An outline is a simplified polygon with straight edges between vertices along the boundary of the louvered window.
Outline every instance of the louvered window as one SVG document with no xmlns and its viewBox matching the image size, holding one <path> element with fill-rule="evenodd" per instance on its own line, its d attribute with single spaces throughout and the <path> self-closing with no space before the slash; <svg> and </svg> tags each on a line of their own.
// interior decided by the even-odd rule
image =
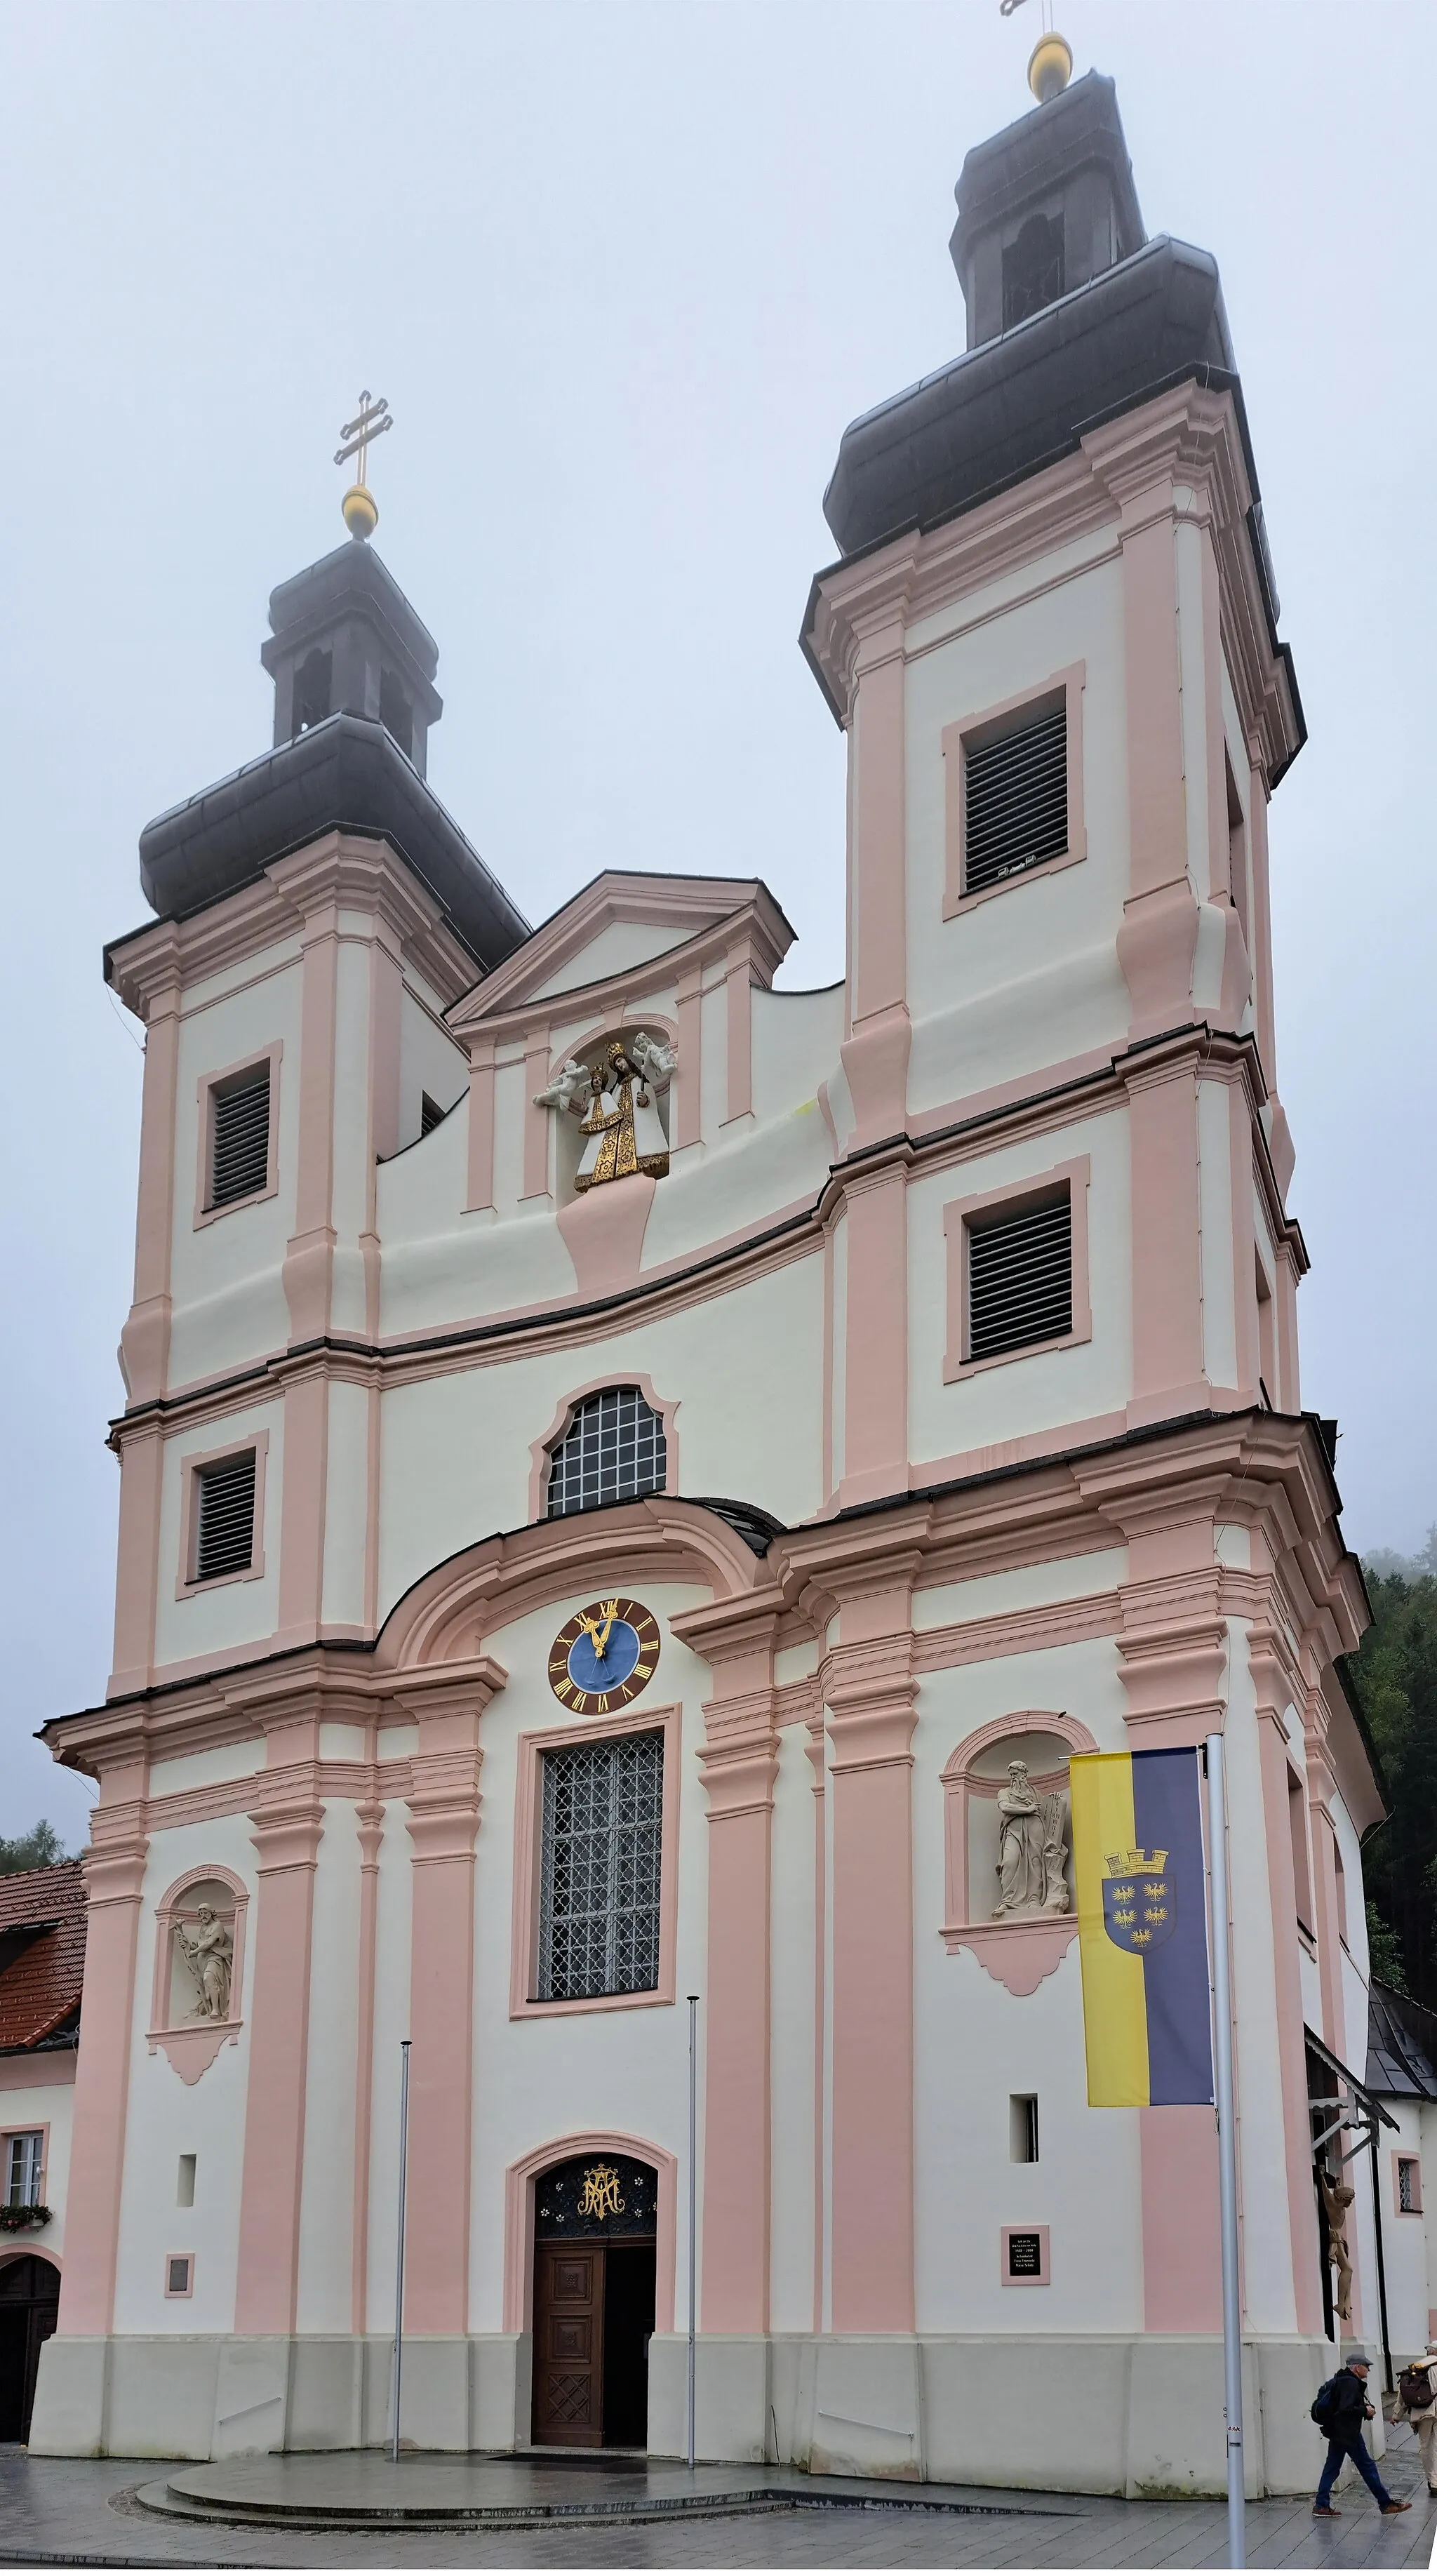
<svg viewBox="0 0 1437 2576">
<path fill-rule="evenodd" d="M 1066 703 L 1028 717 L 992 740 L 964 745 L 964 891 L 974 894 L 1064 853 L 1068 846 Z"/>
<path fill-rule="evenodd" d="M 264 1189 L 268 1181 L 270 1114 L 270 1067 L 268 1060 L 228 1080 L 211 1094 L 210 1206 L 219 1207 Z"/>
<path fill-rule="evenodd" d="M 196 1523 L 193 1580 L 201 1582 L 247 1570 L 253 1563 L 257 1452 L 249 1449 L 196 1470 Z"/>
<path fill-rule="evenodd" d="M 967 1228 L 968 1358 L 977 1360 L 1068 1334 L 1072 1329 L 1071 1201 L 1066 1188 L 1061 1197 L 972 1220 Z"/>
<path fill-rule="evenodd" d="M 560 1748 L 543 1755 L 542 1841 L 537 1996 L 542 2001 L 651 1991 L 658 1985 L 659 1957 L 663 1737 L 655 1733 Z"/>
<path fill-rule="evenodd" d="M 588 1397 L 574 1410 L 568 1429 L 551 1454 L 546 1515 L 551 1517 L 665 1490 L 666 1444 L 661 1420 L 635 1386 L 617 1386 Z"/>
<path fill-rule="evenodd" d="M 430 1095 L 424 1092 L 421 1096 L 420 1125 L 420 1137 L 425 1137 L 441 1123 L 446 1113 Z"/>
</svg>

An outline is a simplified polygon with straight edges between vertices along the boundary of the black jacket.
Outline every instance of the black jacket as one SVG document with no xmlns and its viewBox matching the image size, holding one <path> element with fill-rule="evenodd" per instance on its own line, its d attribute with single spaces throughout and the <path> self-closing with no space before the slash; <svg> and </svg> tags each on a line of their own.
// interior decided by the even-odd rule
<svg viewBox="0 0 1437 2576">
<path fill-rule="evenodd" d="M 1333 2377 L 1326 2423 L 1332 2436 L 1342 2438 L 1362 2432 L 1368 2400 L 1365 2383 L 1350 2369 L 1343 2367 Z"/>
</svg>

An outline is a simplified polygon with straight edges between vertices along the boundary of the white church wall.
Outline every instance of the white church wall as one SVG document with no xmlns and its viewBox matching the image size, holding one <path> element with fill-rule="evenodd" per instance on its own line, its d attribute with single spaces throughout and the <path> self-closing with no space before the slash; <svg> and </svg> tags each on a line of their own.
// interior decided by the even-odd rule
<svg viewBox="0 0 1437 2576">
<path fill-rule="evenodd" d="M 986 586 L 910 631 L 905 679 L 908 1002 L 916 1026 L 938 1013 L 961 1024 L 966 1011 L 978 1011 L 984 1033 L 968 1074 L 955 1080 L 952 1058 L 925 1061 L 919 1044 L 909 1080 L 912 1103 L 925 1108 L 1126 1035 L 1127 992 L 1115 965 L 1092 974 L 1058 1041 L 1051 1012 L 1071 963 L 1102 941 L 1110 956 L 1128 887 L 1124 654 L 1121 573 L 1116 560 L 1082 563 L 1096 549 L 1089 539 Z M 1056 672 L 1082 664 L 1084 860 L 1051 876 L 1001 892 L 945 921 L 945 768 L 942 729 L 1030 692 L 1038 695 Z M 1046 990 L 1043 1011 L 1020 1007 L 1024 986 L 1034 979 Z"/>
<path fill-rule="evenodd" d="M 352 1801 L 327 1799 L 314 1883 L 296 2323 L 300 2333 L 348 2333 L 352 2319 L 353 2201 L 358 2053 L 360 1853 Z"/>
<path fill-rule="evenodd" d="M 751 999 L 753 1042 L 753 1103 L 758 1123 L 815 1107 L 818 1084 L 829 1079 L 838 1062 L 844 1031 L 845 987 L 840 983 L 828 987 L 798 990 L 753 988 Z"/>
<path fill-rule="evenodd" d="M 1113 1591 L 1126 1578 L 1128 1550 L 1120 1546 L 1040 1561 L 994 1574 L 922 1587 L 913 1594 L 913 1628 L 917 1632 Z"/>
<path fill-rule="evenodd" d="M 687 1992 L 702 1992 L 707 1903 L 707 1817 L 696 1757 L 705 1730 L 701 1704 L 712 1688 L 708 1667 L 667 1631 L 669 1617 L 708 1598 L 698 1586 L 646 1583 L 643 1596 L 665 1633 L 655 1679 L 625 1714 L 681 1705 L 683 1713 L 678 1819 L 675 2000 L 509 2017 L 509 1994 L 519 1734 L 571 1723 L 547 1686 L 547 1659 L 552 1640 L 581 1598 L 560 1599 L 492 1634 L 485 1644 L 509 1673 L 509 1681 L 485 1711 L 482 1819 L 475 1882 L 475 2062 L 470 2330 L 495 2333 L 503 2323 L 503 2216 L 506 2167 L 550 2139 L 604 2127 L 647 2140 L 683 2160 L 687 2151 Z"/>
<path fill-rule="evenodd" d="M 917 2144 L 915 2270 L 919 2333 L 1012 2335 L 1141 2331 L 1143 2319 L 1138 2115 L 1088 2108 L 1077 1942 L 1029 1996 L 1012 1995 L 965 1949 L 950 1954 L 939 1935 L 946 1918 L 943 1766 L 974 1730 L 1015 1710 L 1063 1709 L 1087 1726 L 1102 1751 L 1126 1749 L 1116 1643 L 1105 1638 L 926 1673 L 919 1684 L 914 1749 L 915 2132 Z M 1005 2224 L 1049 2227 L 1051 2284 L 1019 2290 L 1002 2286 L 999 2231 Z M 1030 2165 L 1010 2161 L 1009 2096 L 1038 2096 L 1039 2161 Z M 978 1892 L 972 1910 L 981 1921 L 989 1902 Z"/>
<path fill-rule="evenodd" d="M 369 1425 L 371 1397 L 368 1388 L 332 1378 L 327 1387 L 328 1415 L 325 1472 L 325 1510 L 322 1591 L 324 1622 L 360 1626 L 365 1620 L 364 1578 L 369 1508 Z"/>
<path fill-rule="evenodd" d="M 947 1457 L 1120 1410 L 1128 1401 L 1132 1380 L 1130 1176 L 1126 1114 L 1119 1109 L 1040 1134 L 911 1182 L 907 1193 L 909 1260 L 909 1455 L 916 1461 Z M 943 1381 L 948 1333 L 948 1264 L 959 1256 L 944 1234 L 944 1208 L 951 1203 L 1036 1176 L 1084 1155 L 1090 1158 L 1087 1223 L 1091 1339 L 1065 1348 L 1010 1359 L 948 1384 Z"/>
<path fill-rule="evenodd" d="M 234 1813 L 154 1833 L 145 1866 L 131 2023 L 132 2033 L 114 2316 L 116 2334 L 228 2334 L 233 2328 L 252 1996 L 255 1854 L 247 1815 Z M 222 2044 L 212 2064 L 194 2084 L 186 2084 L 160 2047 L 151 2054 L 146 2036 L 152 2007 L 157 1904 L 182 1873 L 217 1865 L 234 1873 L 251 1891 L 250 1926 L 237 2040 Z M 193 2254 L 193 2293 L 180 2301 L 166 2296 L 165 2259 L 170 2253 Z M 196 2157 L 193 2206 L 179 2203 L 179 2158 Z"/>
<path fill-rule="evenodd" d="M 209 1746 L 193 1753 L 159 1758 L 150 1763 L 148 1793 L 151 1801 L 183 1791 L 249 1778 L 264 1766 L 265 1754 L 264 1738 L 256 1737 L 237 1742 Z"/>
<path fill-rule="evenodd" d="M 469 1077 L 468 1053 L 441 1025 L 437 997 L 406 968 L 400 1013 L 400 1067 L 398 1139 L 401 1148 L 420 1137 L 422 1097 L 426 1093 L 446 1112 L 463 1096 Z"/>
<path fill-rule="evenodd" d="M 550 978 L 533 989 L 533 999 L 563 996 L 582 986 L 631 970 L 665 954 L 678 944 L 674 924 L 624 920 L 609 921 L 570 956 Z"/>
<path fill-rule="evenodd" d="M 207 1419 L 166 1441 L 162 1481 L 154 1659 L 159 1664 L 221 1653 L 273 1633 L 278 1619 L 284 1416 L 282 1403 L 270 1403 Z M 259 1432 L 269 1435 L 264 1469 L 263 1572 L 175 1598 L 181 1562 L 184 1460 L 238 1444 Z"/>
<path fill-rule="evenodd" d="M 658 1186 L 645 1233 L 643 1255 L 646 1269 L 701 1253 L 706 1246 L 749 1233 L 758 1234 L 776 1213 L 813 1204 L 825 1184 L 832 1156 L 831 1138 L 812 1092 L 775 1114 L 733 1124 L 701 1158 L 686 1159 Z"/>
<path fill-rule="evenodd" d="M 380 1546 L 380 1616 L 428 1568 L 464 1545 L 529 1522 L 530 1445 L 546 1436 L 570 1390 L 646 1372 L 663 1400 L 677 1400 L 678 1473 L 669 1490 L 752 1501 L 790 1525 L 816 1510 L 820 1502 L 822 1319 L 821 1261 L 814 1255 L 756 1278 L 729 1293 L 588 1344 L 543 1351 L 391 1389 L 383 1398 Z"/>
<path fill-rule="evenodd" d="M 249 960 L 243 990 L 225 991 L 204 1007 L 188 1008 L 181 1024 L 178 1058 L 170 1291 L 172 1303 L 169 1373 L 172 1386 L 196 1383 L 285 1344 L 290 1327 L 280 1274 L 294 1220 L 298 1136 L 301 971 L 297 963 L 273 968 Z M 278 1186 L 275 1195 L 196 1224 L 196 1198 L 200 1189 L 201 1083 L 271 1046 L 277 1039 L 284 1046 L 278 1069 Z"/>
<path fill-rule="evenodd" d="M 815 1832 L 817 1813 L 806 1726 L 800 1722 L 781 1729 L 772 1827 L 770 2084 L 771 2088 L 770 2315 L 774 2333 L 810 2331 L 814 2322 L 815 2260 Z"/>
<path fill-rule="evenodd" d="M 1429 2178 L 1423 2168 L 1423 2109 L 1420 2101 L 1385 2097 L 1382 2106 L 1396 2122 L 1396 2131 L 1384 2128 L 1378 2139 L 1378 2186 L 1380 2195 L 1390 2344 L 1396 2368 L 1426 2349 L 1431 2304 L 1425 2205 Z M 1405 2213 L 1399 2205 L 1398 2157 L 1414 2159 L 1418 2169 L 1417 2209 Z M 1372 2336 L 1377 2331 L 1375 2318 L 1369 2318 L 1367 2330 Z"/>
</svg>

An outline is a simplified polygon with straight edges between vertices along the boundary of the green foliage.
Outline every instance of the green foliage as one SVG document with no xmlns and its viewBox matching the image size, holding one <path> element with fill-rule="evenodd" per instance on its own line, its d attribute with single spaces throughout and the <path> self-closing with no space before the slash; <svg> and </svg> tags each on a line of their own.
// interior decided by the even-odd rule
<svg viewBox="0 0 1437 2576">
<path fill-rule="evenodd" d="M 1369 1899 L 1366 1905 L 1370 1965 L 1373 1977 L 1405 1996 L 1408 1991 L 1405 1967 L 1396 1934 L 1381 1916 L 1375 1903 Z"/>
<path fill-rule="evenodd" d="M 53 1827 L 42 1819 L 26 1834 L 8 1839 L 0 1836 L 0 1876 L 49 1866 L 68 1857 Z"/>
<path fill-rule="evenodd" d="M 1373 1972 L 1395 1985 L 1394 1965 L 1404 1970 L 1403 1988 L 1430 2008 L 1437 2007 L 1437 1532 L 1435 1528 L 1410 1573 L 1378 1573 L 1375 1561 L 1365 1569 L 1375 1618 L 1350 1669 L 1384 1769 L 1389 1793 L 1389 1818 L 1364 1846 L 1364 1872 L 1370 1909 L 1391 1945 L 1373 1943 Z"/>
</svg>

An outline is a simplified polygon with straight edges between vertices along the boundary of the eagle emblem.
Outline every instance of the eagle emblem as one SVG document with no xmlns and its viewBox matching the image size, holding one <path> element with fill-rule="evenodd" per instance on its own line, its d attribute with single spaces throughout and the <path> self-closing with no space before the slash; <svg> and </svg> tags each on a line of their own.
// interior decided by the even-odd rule
<svg viewBox="0 0 1437 2576">
<path fill-rule="evenodd" d="M 1174 1880 L 1167 1870 L 1168 1851 L 1131 1850 L 1105 1856 L 1107 1867 L 1102 1882 L 1104 1927 L 1108 1937 L 1118 1948 L 1142 1957 L 1170 1937 L 1176 1922 L 1176 1892 Z"/>
</svg>

